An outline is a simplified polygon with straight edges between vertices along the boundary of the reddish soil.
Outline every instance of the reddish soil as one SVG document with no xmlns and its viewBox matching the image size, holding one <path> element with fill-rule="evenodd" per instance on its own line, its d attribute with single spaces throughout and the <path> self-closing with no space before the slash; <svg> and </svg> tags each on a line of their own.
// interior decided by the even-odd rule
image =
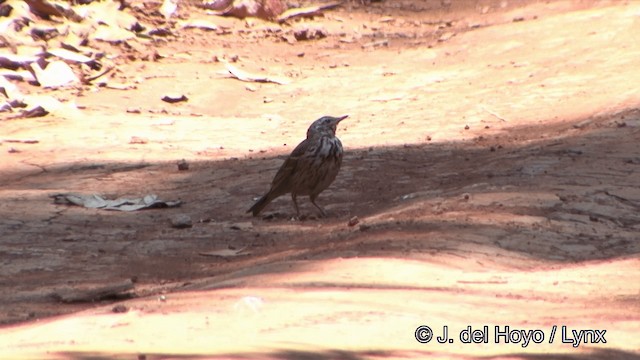
<svg viewBox="0 0 640 360">
<path fill-rule="evenodd" d="M 113 358 L 243 358 L 330 359 L 418 358 L 563 359 L 640 359 L 640 92 L 639 2 L 451 1 L 392 0 L 365 4 L 353 2 L 292 26 L 321 25 L 329 32 L 325 39 L 289 43 L 290 25 L 210 16 L 198 8 L 181 9 L 182 18 L 208 19 L 228 29 L 225 34 L 186 28 L 152 46 L 161 58 L 149 62 L 123 49 L 110 81 L 135 86 L 126 90 L 95 88 L 44 90 L 25 84 L 17 84 L 25 94 L 54 97 L 80 109 L 62 109 L 42 118 L 3 120 L 0 126 L 0 257 L 2 264 L 0 351 L 1 358 L 108 359 Z M 307 198 L 302 199 L 303 220 L 291 220 L 294 210 L 288 195 L 275 201 L 256 219 L 245 213 L 256 197 L 264 193 L 282 160 L 304 136 L 307 126 L 319 116 L 350 114 L 337 130 L 347 152 L 337 181 L 318 198 L 330 215 L 319 219 Z M 102 194 L 109 197 L 157 195 L 164 200 L 183 200 L 182 207 L 122 213 L 54 204 L 49 195 L 60 193 Z M 135 281 L 130 297 L 66 304 L 50 296 L 66 289 L 93 289 L 128 280 Z M 250 83 L 228 78 L 218 58 L 236 58 L 235 66 L 247 72 L 290 78 L 290 84 Z M 495 344 L 494 326 L 543 331 L 543 343 Z M 606 330 L 606 343 L 591 341 L 576 347 L 559 339 L 562 325 L 574 330 Z M 454 343 L 417 343 L 413 333 L 419 325 L 430 325 L 439 336 L 447 324 Z M 488 343 L 464 344 L 457 335 L 468 326 L 489 328 Z M 169 218 L 184 213 L 195 222 L 192 228 L 174 229 Z M 189 101 L 170 105 L 160 99 L 167 93 L 185 94 Z M 238 256 L 207 256 L 219 250 L 243 250 Z M 177 160 L 187 160 L 189 171 L 178 171 Z M 553 343 L 549 341 L 554 324 L 558 332 Z M 145 144 L 132 143 L 133 136 L 147 140 Z M 36 144 L 5 141 L 35 139 Z"/>
</svg>

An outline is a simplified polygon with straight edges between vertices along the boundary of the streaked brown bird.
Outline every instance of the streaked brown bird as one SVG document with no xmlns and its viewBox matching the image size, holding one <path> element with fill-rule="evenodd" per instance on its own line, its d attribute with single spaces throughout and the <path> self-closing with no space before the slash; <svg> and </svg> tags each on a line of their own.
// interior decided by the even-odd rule
<svg viewBox="0 0 640 360">
<path fill-rule="evenodd" d="M 296 147 L 285 161 L 276 174 L 272 182 L 270 190 L 255 203 L 247 212 L 252 212 L 253 216 L 257 216 L 271 201 L 290 192 L 297 215 L 299 217 L 299 210 L 297 202 L 297 195 L 309 196 L 311 202 L 320 212 L 322 216 L 326 216 L 325 212 L 315 201 L 320 193 L 330 186 L 338 174 L 343 159 L 343 149 L 341 141 L 335 135 L 338 123 L 348 117 L 348 115 L 340 117 L 324 116 L 313 122 L 307 131 L 307 138 Z"/>
</svg>

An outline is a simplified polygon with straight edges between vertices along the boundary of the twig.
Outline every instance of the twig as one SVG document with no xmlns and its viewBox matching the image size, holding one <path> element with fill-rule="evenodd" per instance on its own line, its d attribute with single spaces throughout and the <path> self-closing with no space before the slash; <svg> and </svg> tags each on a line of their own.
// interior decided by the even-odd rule
<svg viewBox="0 0 640 360">
<path fill-rule="evenodd" d="M 483 110 L 492 115 L 500 120 L 504 122 L 508 122 L 509 121 L 495 112 L 490 110 L 483 106 L 480 106 Z"/>
<path fill-rule="evenodd" d="M 103 71 L 103 72 L 93 76 L 84 78 L 82 82 L 85 84 L 88 84 L 94 80 L 95 80 L 105 75 L 111 71 L 112 71 L 114 67 L 110 67 Z"/>
<path fill-rule="evenodd" d="M 5 140 L 0 140 L 0 143 L 4 142 L 9 143 L 15 143 L 32 144 L 36 144 L 40 142 L 37 140 L 27 140 L 9 139 L 3 139 Z"/>
</svg>

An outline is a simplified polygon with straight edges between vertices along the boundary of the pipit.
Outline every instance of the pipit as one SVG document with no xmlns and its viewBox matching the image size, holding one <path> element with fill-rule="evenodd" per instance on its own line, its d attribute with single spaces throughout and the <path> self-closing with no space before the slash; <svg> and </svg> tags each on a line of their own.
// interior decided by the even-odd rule
<svg viewBox="0 0 640 360">
<path fill-rule="evenodd" d="M 290 192 L 296 212 L 296 217 L 300 215 L 297 201 L 297 195 L 309 196 L 311 202 L 320 212 L 322 216 L 326 216 L 326 211 L 316 203 L 317 196 L 332 184 L 339 172 L 343 156 L 343 149 L 341 141 L 335 135 L 338 123 L 345 119 L 348 115 L 340 117 L 325 116 L 313 122 L 307 131 L 307 137 L 292 152 L 279 169 L 272 182 L 270 190 L 255 203 L 247 212 L 252 212 L 253 216 L 257 216 L 270 202 L 283 195 Z"/>
</svg>

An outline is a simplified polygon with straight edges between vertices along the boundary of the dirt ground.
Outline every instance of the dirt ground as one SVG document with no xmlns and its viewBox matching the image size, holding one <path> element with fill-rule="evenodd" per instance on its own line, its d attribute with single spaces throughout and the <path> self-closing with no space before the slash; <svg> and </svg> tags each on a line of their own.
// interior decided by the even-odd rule
<svg viewBox="0 0 640 360">
<path fill-rule="evenodd" d="M 640 36 L 640 3 L 633 1 L 388 1 L 369 3 L 349 2 L 316 18 L 286 25 L 211 16 L 196 8 L 182 9 L 181 17 L 210 20 L 229 30 L 222 34 L 187 28 L 156 44 L 157 62 L 123 54 L 111 80 L 134 86 L 126 90 L 92 88 L 45 90 L 18 82 L 23 93 L 53 96 L 78 108 L 38 118 L 0 121 L 0 284 L 0 354 L 2 358 L 103 359 L 121 358 L 348 359 L 409 358 L 473 359 L 640 359 Z M 310 122 L 321 116 L 350 114 L 337 130 L 347 152 L 337 181 L 318 198 L 330 216 L 319 219 L 305 197 L 302 201 L 303 220 L 292 220 L 293 207 L 287 195 L 271 203 L 262 219 L 245 213 L 256 197 L 264 193 L 284 157 L 301 141 Z M 156 195 L 163 199 L 184 201 L 181 207 L 123 213 L 54 204 L 50 195 L 59 193 L 103 194 L 109 197 Z M 131 280 L 134 288 L 122 297 L 91 302 L 63 303 L 51 295 L 73 289 L 94 289 Z M 246 71 L 291 79 L 287 85 L 242 82 L 224 75 L 225 66 L 214 58 L 236 58 L 234 65 Z M 282 38 L 293 26 L 322 25 L 329 34 L 325 39 L 291 42 Z M 544 339 L 524 345 L 520 338 L 496 338 L 496 326 L 536 331 Z M 416 342 L 416 327 L 429 325 L 438 337 L 447 325 L 453 343 Z M 465 344 L 459 336 L 468 327 L 489 331 L 481 343 Z M 186 214 L 194 221 L 192 228 L 173 229 L 170 218 Z M 160 99 L 168 93 L 185 94 L 189 101 L 170 105 Z M 594 330 L 590 338 L 573 347 L 580 330 Z M 190 170 L 179 171 L 175 163 L 184 158 Z M 210 256 L 227 249 L 233 256 Z M 32 139 L 39 143 L 6 142 Z"/>
</svg>

